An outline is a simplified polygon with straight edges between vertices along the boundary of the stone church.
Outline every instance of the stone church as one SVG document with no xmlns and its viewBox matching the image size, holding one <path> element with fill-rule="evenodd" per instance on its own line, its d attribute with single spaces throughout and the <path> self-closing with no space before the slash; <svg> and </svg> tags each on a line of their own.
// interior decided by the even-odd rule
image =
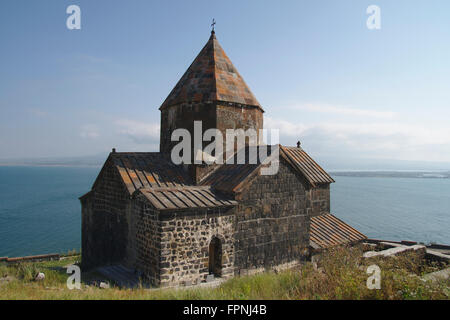
<svg viewBox="0 0 450 320">
<path fill-rule="evenodd" d="M 309 259 L 312 253 L 336 245 L 360 241 L 366 237 L 330 213 L 330 184 L 335 181 L 301 147 L 279 146 L 279 169 L 275 175 L 261 175 L 262 163 L 226 164 L 189 164 L 175 165 L 169 156 L 173 145 L 171 134 L 175 129 L 183 128 L 193 133 L 193 121 L 202 121 L 203 129 L 216 128 L 223 132 L 227 129 L 262 129 L 264 110 L 219 44 L 213 31 L 208 41 L 160 107 L 161 119 L 160 152 L 111 152 L 90 191 L 80 198 L 82 209 L 82 270 L 106 266 L 119 265 L 132 270 L 154 286 L 166 287 L 195 284 L 211 280 L 212 276 L 226 278 L 273 269 L 290 268 Z"/>
</svg>

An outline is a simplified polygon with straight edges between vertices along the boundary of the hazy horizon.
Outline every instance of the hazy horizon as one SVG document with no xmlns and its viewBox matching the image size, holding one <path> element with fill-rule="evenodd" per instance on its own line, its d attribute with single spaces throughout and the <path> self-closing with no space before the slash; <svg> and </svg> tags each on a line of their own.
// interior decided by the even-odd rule
<svg viewBox="0 0 450 320">
<path fill-rule="evenodd" d="M 387 159 L 369 159 L 365 158 L 361 159 L 349 158 L 334 159 L 330 158 L 319 157 L 315 160 L 323 167 L 330 172 L 363 171 L 361 172 L 374 171 L 383 171 L 406 172 L 410 171 L 415 172 L 434 172 L 450 172 L 450 163 L 446 162 L 407 161 Z M 36 157 L 14 158 L 0 158 L 0 166 L 5 165 L 29 165 L 31 166 L 35 165 L 78 166 L 102 166 L 104 162 L 107 159 L 109 152 L 83 156 L 67 157 Z M 119 152 L 126 152 L 129 150 L 116 150 Z M 145 153 L 145 150 L 140 151 Z"/>
<path fill-rule="evenodd" d="M 51 0 L 43 2 L 5 0 L 0 3 L 0 34 L 4 42 L 0 54 L 0 88 L 0 159 L 78 157 L 88 157 L 108 153 L 114 146 L 119 151 L 157 151 L 159 144 L 160 105 L 209 38 L 211 20 L 215 17 L 217 39 L 265 110 L 264 123 L 267 129 L 280 129 L 280 144 L 294 146 L 299 139 L 305 150 L 327 168 L 359 165 L 357 161 L 368 162 L 363 166 L 387 165 L 401 161 L 409 168 L 412 161 L 424 162 L 430 168 L 450 164 L 449 91 L 450 59 L 450 26 L 447 15 L 450 5 L 448 1 L 419 2 L 378 0 L 375 4 L 381 8 L 381 30 L 369 30 L 366 25 L 368 17 L 366 10 L 372 1 L 268 1 L 198 1 L 194 3 L 181 1 L 154 2 L 138 0 L 132 2 L 79 0 L 75 3 L 81 7 L 81 30 L 69 30 L 66 26 L 68 1 Z M 174 15 L 174 10 L 185 13 Z"/>
</svg>

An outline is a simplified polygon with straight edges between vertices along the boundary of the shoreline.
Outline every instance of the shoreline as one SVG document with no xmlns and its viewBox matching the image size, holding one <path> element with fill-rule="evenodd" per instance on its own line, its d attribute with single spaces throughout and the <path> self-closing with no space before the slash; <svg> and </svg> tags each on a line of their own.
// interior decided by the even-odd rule
<svg viewBox="0 0 450 320">
<path fill-rule="evenodd" d="M 103 165 L 99 164 L 49 164 L 31 164 L 11 163 L 0 163 L 0 167 L 70 167 L 91 168 L 99 168 Z"/>
<path fill-rule="evenodd" d="M 28 261 L 39 260 L 49 258 L 61 257 L 81 255 L 81 251 L 74 250 L 70 250 L 67 252 L 38 254 L 22 256 L 12 257 L 4 256 L 0 256 L 0 263 L 4 262 L 8 263 L 12 263 L 20 261 Z M 400 240 L 402 241 L 369 238 L 361 242 L 378 243 L 393 243 L 403 245 L 424 245 L 426 248 L 431 249 L 446 250 L 450 251 L 450 244 L 439 244 L 431 242 L 432 243 L 425 243 L 407 240 Z"/>
</svg>

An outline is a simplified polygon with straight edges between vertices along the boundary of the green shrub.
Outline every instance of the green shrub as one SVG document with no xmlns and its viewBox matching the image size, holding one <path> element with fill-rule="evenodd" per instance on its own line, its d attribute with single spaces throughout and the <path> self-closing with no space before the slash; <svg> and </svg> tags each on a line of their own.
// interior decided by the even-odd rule
<svg viewBox="0 0 450 320">
<path fill-rule="evenodd" d="M 34 280 L 39 271 L 39 268 L 38 268 L 36 263 L 19 263 L 17 267 L 17 269 L 16 274 L 18 278 L 25 281 L 29 281 Z"/>
</svg>

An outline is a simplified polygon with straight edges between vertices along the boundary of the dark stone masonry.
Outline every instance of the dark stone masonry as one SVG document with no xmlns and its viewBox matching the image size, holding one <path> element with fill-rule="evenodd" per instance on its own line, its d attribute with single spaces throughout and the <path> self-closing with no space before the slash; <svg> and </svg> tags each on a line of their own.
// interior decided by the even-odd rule
<svg viewBox="0 0 450 320">
<path fill-rule="evenodd" d="M 224 133 L 228 129 L 263 129 L 263 110 L 225 53 L 213 33 L 208 42 L 161 106 L 161 135 L 160 152 L 111 152 L 91 190 L 80 198 L 82 206 L 82 266 L 84 270 L 111 265 L 121 265 L 130 268 L 154 286 L 167 287 L 193 285 L 219 277 L 225 279 L 275 269 L 290 268 L 309 259 L 311 247 L 325 249 L 327 241 L 337 229 L 327 222 L 332 218 L 347 229 L 352 228 L 330 215 L 330 183 L 335 182 L 301 147 L 270 146 L 270 155 L 279 150 L 279 169 L 274 175 L 263 175 L 264 163 L 175 165 L 170 158 L 171 149 L 177 143 L 170 140 L 174 129 L 183 128 L 193 133 L 193 121 L 202 121 L 203 129 L 216 128 Z M 245 153 L 260 146 L 245 145 Z M 317 220 L 311 229 L 312 217 L 325 217 Z"/>
<path fill-rule="evenodd" d="M 254 269 L 264 268 L 269 269 L 278 265 L 305 260 L 308 254 L 309 238 L 309 220 L 307 202 L 307 191 L 303 183 L 291 168 L 281 162 L 278 174 L 271 176 L 258 176 L 241 196 L 240 203 L 236 209 L 236 225 L 235 229 L 236 249 L 235 267 L 238 274 L 246 273 Z"/>
<path fill-rule="evenodd" d="M 220 256 L 217 256 L 219 264 L 217 275 L 227 279 L 234 274 L 233 266 L 234 260 L 234 245 L 233 241 L 234 217 L 232 210 L 219 208 L 211 209 L 200 209 L 192 211 L 183 211 L 160 213 L 145 202 L 145 198 L 138 201 L 140 207 L 137 211 L 136 252 L 137 250 L 136 268 L 142 271 L 153 284 L 160 286 L 168 286 L 194 284 L 204 281 L 209 273 L 209 247 L 212 240 L 217 238 L 221 247 Z"/>
</svg>

